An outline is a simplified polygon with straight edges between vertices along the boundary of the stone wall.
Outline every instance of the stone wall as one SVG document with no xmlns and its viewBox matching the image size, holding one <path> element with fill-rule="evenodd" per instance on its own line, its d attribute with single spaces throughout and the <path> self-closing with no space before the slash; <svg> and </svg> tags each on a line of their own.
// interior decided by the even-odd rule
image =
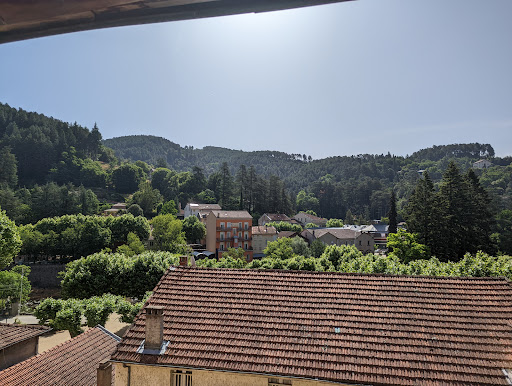
<svg viewBox="0 0 512 386">
<path fill-rule="evenodd" d="M 60 283 L 61 279 L 56 275 L 65 269 L 65 264 L 30 264 L 31 272 L 29 276 L 29 280 L 33 288 L 60 288 Z"/>
</svg>

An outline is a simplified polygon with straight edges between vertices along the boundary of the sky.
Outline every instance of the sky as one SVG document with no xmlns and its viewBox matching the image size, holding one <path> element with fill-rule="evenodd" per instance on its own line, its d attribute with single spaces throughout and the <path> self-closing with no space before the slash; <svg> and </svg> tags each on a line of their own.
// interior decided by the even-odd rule
<svg viewBox="0 0 512 386">
<path fill-rule="evenodd" d="M 0 102 L 91 128 L 96 122 L 104 138 L 141 134 L 160 136 L 184 146 L 218 146 L 249 151 L 272 150 L 311 155 L 314 159 L 343 155 L 391 153 L 397 155 L 406 155 L 433 145 L 476 142 L 492 144 L 498 157 L 512 154 L 512 0 L 358 0 L 349 2 L 283 11 L 115 28 L 67 34 L 0 45 Z"/>
</svg>

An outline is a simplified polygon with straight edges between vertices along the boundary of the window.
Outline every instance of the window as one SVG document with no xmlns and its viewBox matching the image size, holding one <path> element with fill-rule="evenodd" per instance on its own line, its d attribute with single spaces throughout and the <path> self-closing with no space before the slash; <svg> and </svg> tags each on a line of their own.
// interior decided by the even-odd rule
<svg viewBox="0 0 512 386">
<path fill-rule="evenodd" d="M 230 222 L 227 222 L 227 228 L 230 229 L 232 225 Z"/>
<path fill-rule="evenodd" d="M 248 247 L 248 244 L 246 243 L 245 242 L 244 247 L 247 251 Z"/>
<path fill-rule="evenodd" d="M 242 228 L 242 222 L 239 222 L 238 227 L 241 228 Z"/>
<path fill-rule="evenodd" d="M 248 224 L 246 221 L 244 224 L 244 229 L 247 230 L 248 230 Z"/>
<path fill-rule="evenodd" d="M 224 233 L 220 233 L 220 240 L 224 240 Z"/>
<path fill-rule="evenodd" d="M 360 239 L 359 241 L 359 245 L 361 246 L 362 245 L 362 241 Z"/>
<path fill-rule="evenodd" d="M 176 371 L 173 375 L 173 381 L 172 386 L 192 386 L 192 372 L 190 371 L 183 372 L 181 371 Z"/>
<path fill-rule="evenodd" d="M 222 242 L 220 245 L 220 250 L 223 251 L 224 249 L 224 245 Z"/>
<path fill-rule="evenodd" d="M 241 238 L 242 237 L 242 233 L 240 232 L 238 232 L 238 237 Z"/>
<path fill-rule="evenodd" d="M 370 245 L 370 241 L 368 239 L 367 243 L 368 247 Z"/>
<path fill-rule="evenodd" d="M 231 232 L 227 232 L 227 237 L 228 239 L 231 238 Z"/>
<path fill-rule="evenodd" d="M 223 229 L 224 229 L 224 222 L 221 222 L 220 224 L 220 228 Z"/>
<path fill-rule="evenodd" d="M 291 380 L 276 378 L 269 378 L 268 381 L 268 386 L 288 385 L 292 385 L 292 384 Z"/>
<path fill-rule="evenodd" d="M 231 245 L 230 245 L 229 241 L 226 246 L 227 249 L 229 249 Z"/>
<path fill-rule="evenodd" d="M 248 234 L 246 231 L 244 235 L 245 240 L 248 240 Z"/>
</svg>

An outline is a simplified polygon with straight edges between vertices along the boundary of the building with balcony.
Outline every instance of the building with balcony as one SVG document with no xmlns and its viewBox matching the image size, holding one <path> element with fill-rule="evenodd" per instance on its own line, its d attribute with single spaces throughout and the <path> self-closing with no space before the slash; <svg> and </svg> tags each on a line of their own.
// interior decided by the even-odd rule
<svg viewBox="0 0 512 386">
<path fill-rule="evenodd" d="M 206 216 L 206 226 L 207 230 L 206 243 L 206 249 L 211 252 L 215 252 L 220 260 L 222 254 L 230 248 L 243 248 L 247 261 L 252 261 L 253 257 L 252 236 L 252 216 L 246 211 L 233 211 L 213 210 Z"/>
</svg>

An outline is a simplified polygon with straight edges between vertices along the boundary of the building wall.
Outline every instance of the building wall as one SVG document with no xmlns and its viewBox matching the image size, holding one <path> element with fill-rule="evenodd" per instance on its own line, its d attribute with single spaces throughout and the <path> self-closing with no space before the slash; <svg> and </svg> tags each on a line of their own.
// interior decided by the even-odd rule
<svg viewBox="0 0 512 386">
<path fill-rule="evenodd" d="M 339 239 L 337 238 L 333 235 L 329 233 L 326 233 L 317 239 L 321 241 L 321 242 L 327 245 L 354 245 L 354 239 Z"/>
<path fill-rule="evenodd" d="M 39 337 L 35 337 L 6 348 L 4 350 L 0 350 L 0 371 L 15 364 L 25 360 L 37 354 L 38 346 L 38 341 Z"/>
<path fill-rule="evenodd" d="M 278 238 L 276 234 L 264 235 L 257 234 L 253 234 L 252 239 L 253 237 L 253 252 L 256 254 L 263 253 L 263 251 L 266 247 L 268 242 L 274 241 Z"/>
<path fill-rule="evenodd" d="M 320 227 L 325 227 L 326 225 L 327 220 L 325 219 L 315 219 L 311 218 L 309 214 L 302 212 L 301 211 L 292 218 L 298 221 L 303 225 L 305 225 L 309 223 L 312 223 Z"/>
<path fill-rule="evenodd" d="M 216 250 L 216 233 L 217 235 L 216 227 L 217 219 L 214 214 L 210 213 L 207 217 L 206 220 L 206 227 L 207 231 L 206 240 L 206 249 L 211 252 L 215 252 Z"/>
<path fill-rule="evenodd" d="M 366 253 L 373 253 L 375 249 L 375 244 L 374 239 L 372 235 L 368 233 L 361 233 L 356 239 L 356 246 L 361 252 Z"/>
<path fill-rule="evenodd" d="M 156 386 L 176 386 L 172 382 L 172 377 L 173 371 L 180 370 L 167 367 L 137 365 L 126 365 L 126 367 L 119 363 L 114 363 L 115 369 L 114 386 L 121 386 L 147 385 Z M 268 386 L 270 376 L 234 373 L 217 371 L 199 370 L 187 370 L 192 372 L 192 386 Z M 281 378 L 291 380 L 292 386 L 340 386 L 340 383 L 335 383 L 310 380 L 306 380 L 287 378 Z M 128 375 L 128 366 L 130 367 L 130 375 Z"/>
<path fill-rule="evenodd" d="M 483 160 L 483 162 L 476 162 L 473 164 L 473 168 L 484 169 L 482 168 L 487 168 L 491 166 L 492 166 L 492 164 L 491 162 L 487 160 Z"/>
<path fill-rule="evenodd" d="M 264 223 L 270 222 L 270 220 L 266 214 L 262 215 L 258 220 L 258 226 L 262 226 L 266 224 Z M 257 253 L 256 251 L 255 253 Z"/>
<path fill-rule="evenodd" d="M 374 239 L 371 234 L 366 233 L 362 233 L 354 239 L 339 239 L 329 233 L 327 233 L 318 238 L 318 239 L 327 245 L 339 245 L 337 246 L 346 245 L 353 245 L 359 250 L 364 253 L 373 253 L 375 248 L 374 245 Z"/>
<path fill-rule="evenodd" d="M 206 240 L 206 249 L 211 252 L 218 251 L 218 257 L 221 258 L 224 251 L 231 247 L 240 248 L 244 248 L 247 261 L 252 261 L 253 256 L 252 233 L 252 218 L 217 218 L 212 212 L 208 216 L 206 222 L 207 233 Z M 236 246 L 233 239 L 234 230 L 236 229 L 237 235 L 240 231 L 241 235 L 237 240 Z M 242 227 L 239 229 L 239 223 L 242 223 Z M 247 239 L 244 237 L 247 233 Z M 245 248 L 245 244 L 247 244 L 247 248 Z"/>
<path fill-rule="evenodd" d="M 31 272 L 28 278 L 33 288 L 60 288 L 61 282 L 61 278 L 58 277 L 58 273 L 64 270 L 66 266 L 63 264 L 30 264 Z"/>
</svg>

